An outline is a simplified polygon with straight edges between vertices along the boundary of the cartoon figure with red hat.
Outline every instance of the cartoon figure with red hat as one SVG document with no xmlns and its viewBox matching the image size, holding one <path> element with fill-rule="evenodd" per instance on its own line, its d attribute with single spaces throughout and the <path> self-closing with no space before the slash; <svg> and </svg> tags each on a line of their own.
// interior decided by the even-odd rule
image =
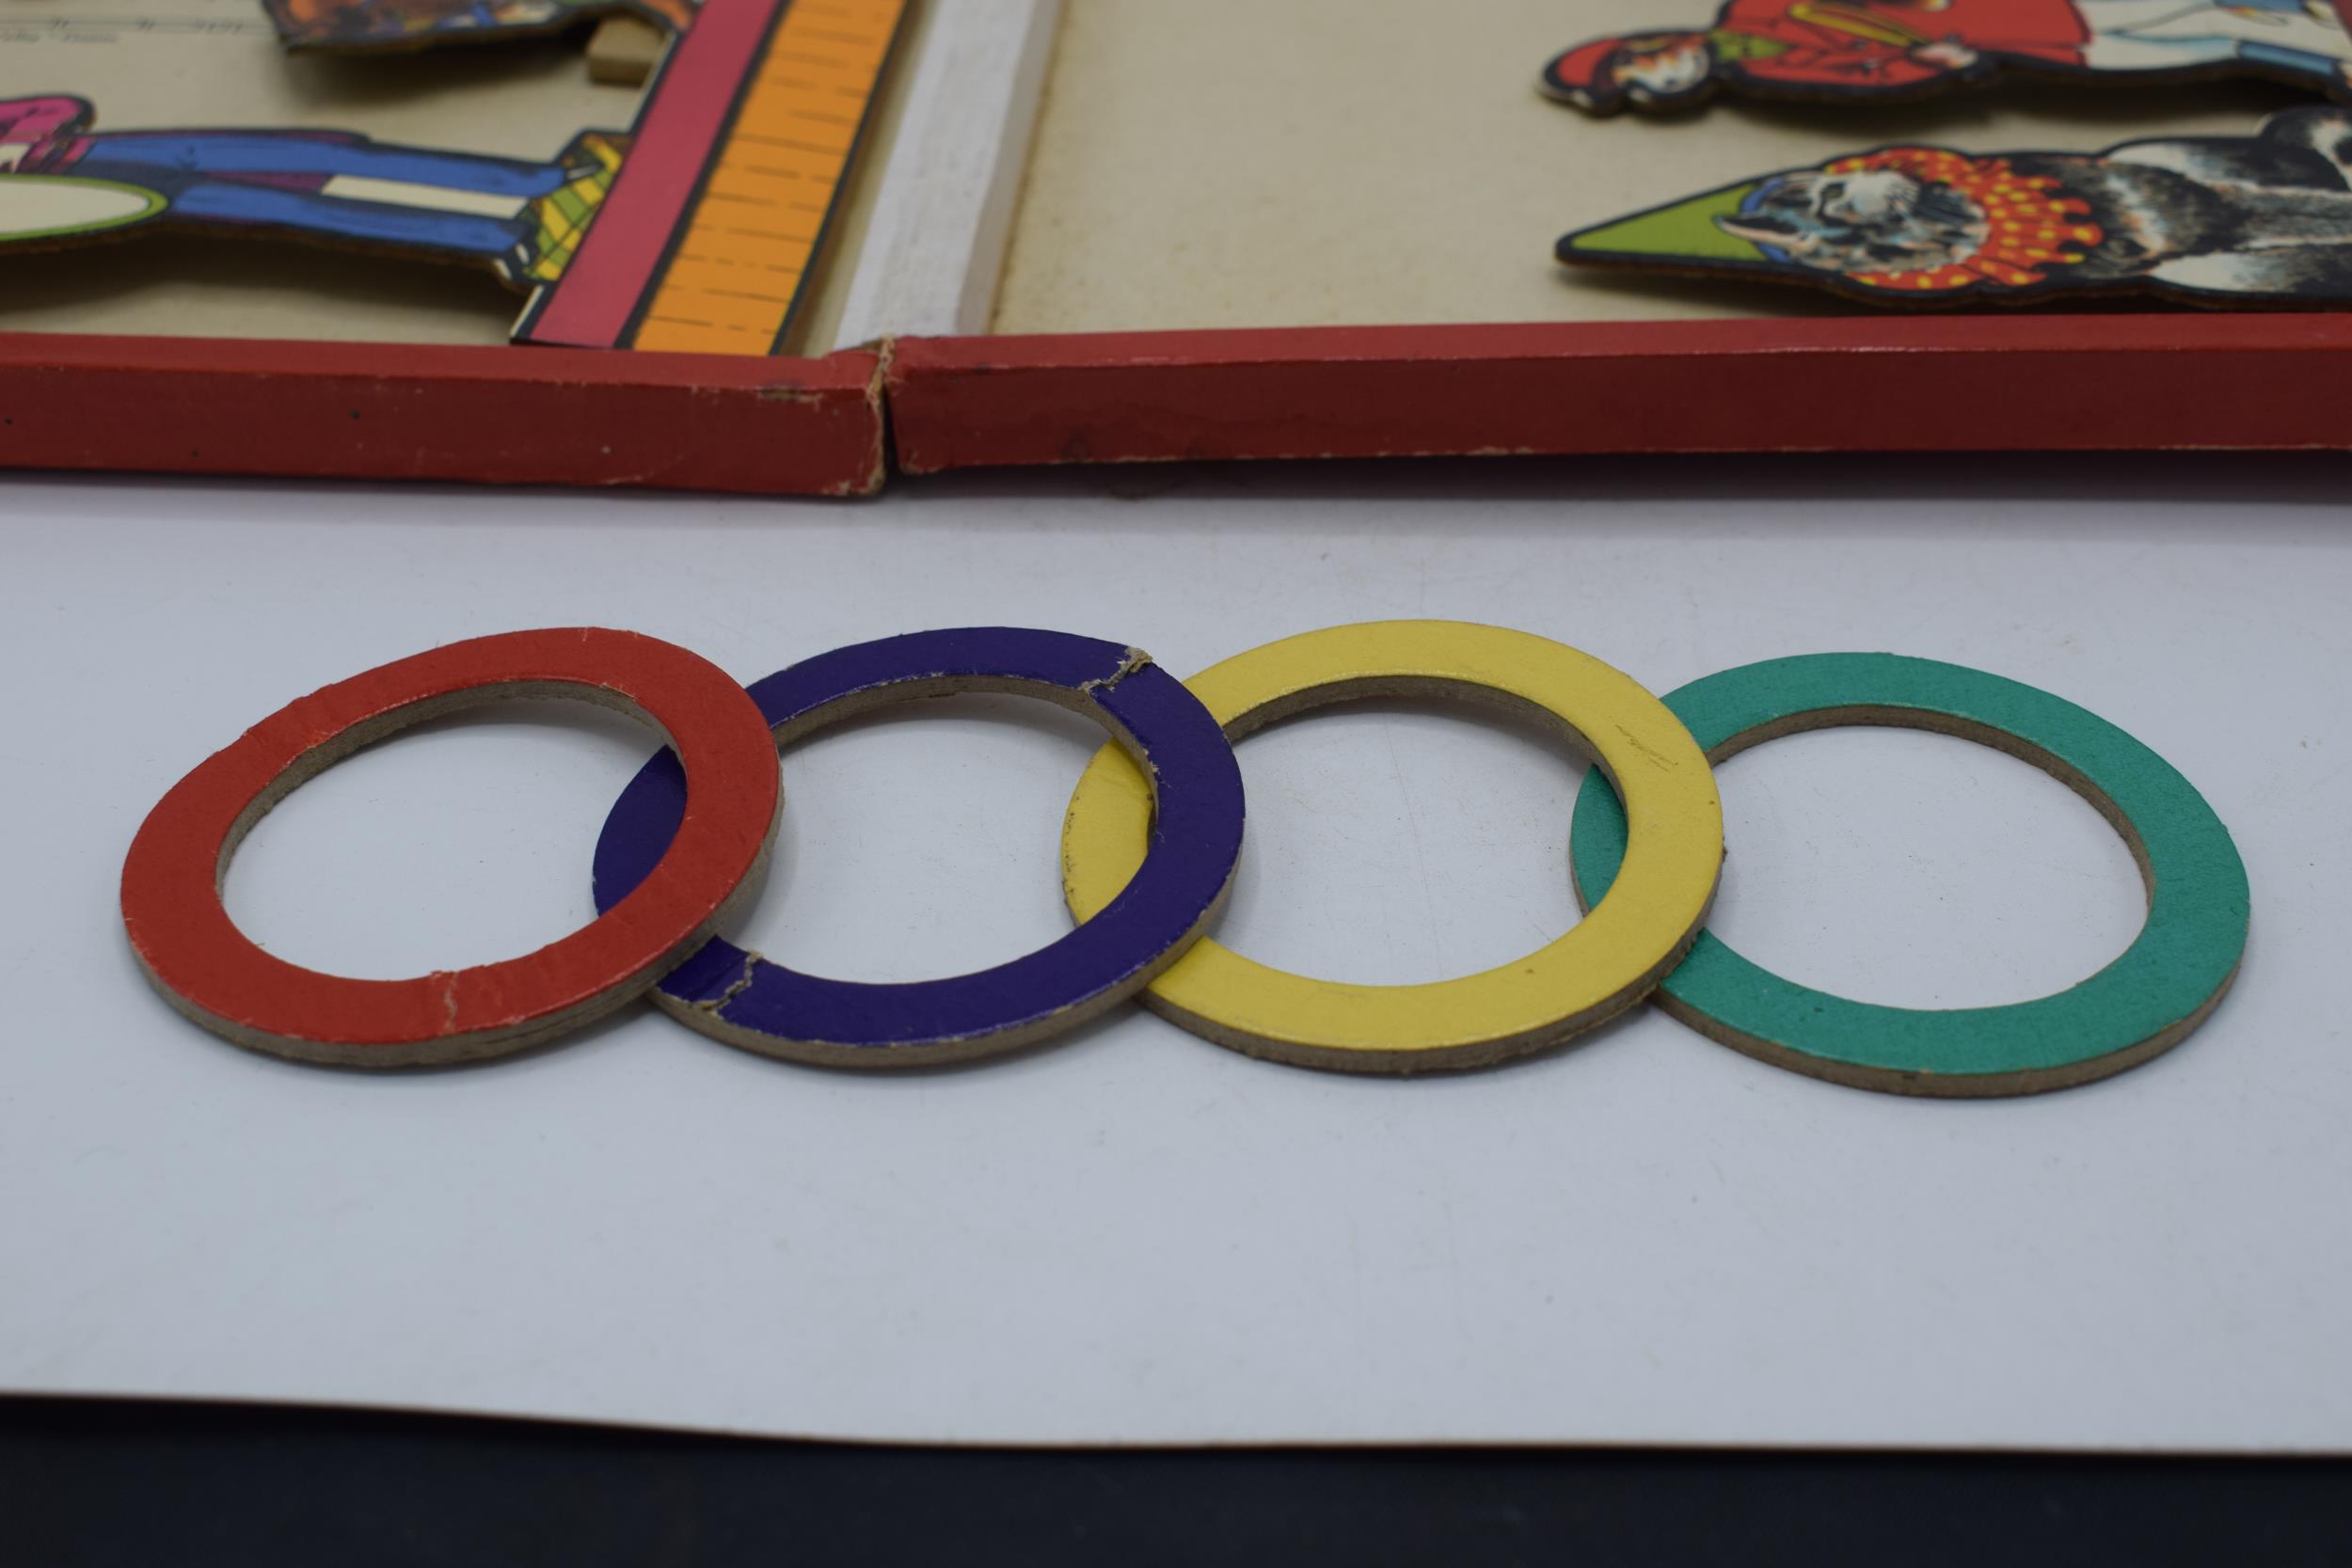
<svg viewBox="0 0 2352 1568">
<path fill-rule="evenodd" d="M 1912 94 L 1984 82 L 2005 69 L 2141 79 L 2253 74 L 2289 80 L 2352 100 L 2352 38 L 2333 0 L 1726 0 L 1708 29 L 1667 29 L 1597 40 L 1556 56 L 1543 74 L 1547 92 L 1591 113 L 1691 107 L 1721 88 L 1753 95 L 1824 99 Z"/>
</svg>

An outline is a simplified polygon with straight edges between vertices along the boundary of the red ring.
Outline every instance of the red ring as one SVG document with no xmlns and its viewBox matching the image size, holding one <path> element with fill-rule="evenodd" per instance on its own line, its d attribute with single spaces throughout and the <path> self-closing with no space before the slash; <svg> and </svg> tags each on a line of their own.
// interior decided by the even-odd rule
<svg viewBox="0 0 2352 1568">
<path fill-rule="evenodd" d="M 766 721 L 739 685 L 695 653 L 649 637 L 595 627 L 516 632 L 471 640 L 392 662 L 296 700 L 194 768 L 159 801 L 140 828 L 124 864 L 120 905 L 131 944 L 157 988 L 185 1015 L 244 1045 L 303 1060 L 362 1066 L 417 1066 L 492 1056 L 534 1044 L 616 1007 L 644 990 L 707 939 L 764 861 L 774 832 L 780 793 L 777 752 Z M 654 872 L 628 897 L 575 934 L 517 958 L 402 980 L 366 980 L 323 974 L 270 956 L 236 928 L 222 905 L 219 883 L 238 841 L 272 804 L 336 759 L 407 725 L 501 696 L 581 697 L 639 715 L 664 730 L 690 780 L 686 821 Z"/>
</svg>

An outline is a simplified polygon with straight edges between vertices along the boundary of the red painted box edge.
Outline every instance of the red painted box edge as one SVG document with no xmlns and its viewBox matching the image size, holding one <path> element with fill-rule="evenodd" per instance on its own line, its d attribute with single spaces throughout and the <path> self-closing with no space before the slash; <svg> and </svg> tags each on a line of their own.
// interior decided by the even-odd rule
<svg viewBox="0 0 2352 1568">
<path fill-rule="evenodd" d="M 2352 418 L 2338 395 L 2352 377 L 2352 313 L 1992 316 L 1174 331 L 1133 334 L 910 339 L 816 358 L 754 358 L 535 347 L 451 347 L 0 333 L 0 467 L 659 488 L 773 495 L 865 496 L 885 480 L 885 431 L 902 472 L 1053 463 L 1524 453 L 2352 449 Z"/>
<path fill-rule="evenodd" d="M 851 496 L 879 489 L 885 467 L 879 354 L 859 349 L 806 359 L 680 356 L 548 348 L 400 345 L 0 333 L 0 467 L 100 471 L 669 488 L 751 494 Z"/>
<path fill-rule="evenodd" d="M 2352 314 L 2286 313 L 2041 315 L 1337 328 L 898 340 L 885 372 L 897 466 L 909 474 L 1000 465 L 1135 461 L 1561 453 L 2352 448 L 2352 416 L 2334 393 L 2352 373 Z"/>
</svg>

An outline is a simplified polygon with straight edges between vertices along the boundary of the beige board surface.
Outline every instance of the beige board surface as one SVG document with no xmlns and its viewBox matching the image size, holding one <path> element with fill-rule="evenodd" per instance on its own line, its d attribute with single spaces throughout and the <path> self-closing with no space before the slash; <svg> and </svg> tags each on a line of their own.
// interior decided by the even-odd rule
<svg viewBox="0 0 2352 1568">
<path fill-rule="evenodd" d="M 1717 103 L 1698 115 L 1596 120 L 1540 96 L 1534 82 L 1549 55 L 1590 37 L 1710 21 L 1715 0 L 1069 0 L 993 325 L 1002 332 L 1860 313 L 1869 309 L 1785 287 L 1567 272 L 1551 261 L 1551 244 L 1565 231 L 1756 174 L 1886 142 L 1927 141 L 1968 149 L 2095 148 L 2147 135 L 2248 134 L 2264 112 L 2305 99 L 2259 83 L 2211 83 L 2168 88 L 2023 84 L 1878 106 Z"/>
<path fill-rule="evenodd" d="M 591 82 L 579 39 L 352 58 L 284 54 L 258 0 L 0 0 L 0 97 L 70 92 L 93 102 L 98 130 L 288 126 L 353 130 L 384 141 L 528 157 L 549 157 L 579 129 L 626 129 L 636 112 L 637 90 Z M 190 234 L 140 235 L 58 250 L 0 256 L 0 330 L 459 343 L 502 343 L 526 301 L 485 270 L 272 240 Z"/>
<path fill-rule="evenodd" d="M 1720 103 L 1700 116 L 1594 121 L 1539 96 L 1533 82 L 1549 54 L 1583 37 L 1664 22 L 1663 0 L 1069 0 L 993 321 L 998 332 L 1853 312 L 1863 308 L 1783 288 L 1566 274 L 1550 261 L 1550 242 L 1565 230 L 1747 175 L 1886 140 L 1933 139 L 1966 147 L 2097 146 L 2144 134 L 2241 133 L 2294 94 L 2250 83 L 2159 89 L 2017 87 L 1877 108 Z M 350 129 L 391 141 L 543 157 L 583 126 L 626 127 L 639 94 L 589 80 L 580 39 L 358 58 L 284 55 L 256 0 L 0 0 L 0 97 L 66 90 L 93 100 L 102 130 L 262 123 Z M 503 342 L 523 301 L 485 272 L 285 242 L 205 235 L 144 235 L 61 251 L 0 256 L 0 329 L 479 344 Z M 928 18 L 917 4 L 790 348 L 828 348 Z M 1706 2 L 1670 14 L 1706 19 Z"/>
</svg>

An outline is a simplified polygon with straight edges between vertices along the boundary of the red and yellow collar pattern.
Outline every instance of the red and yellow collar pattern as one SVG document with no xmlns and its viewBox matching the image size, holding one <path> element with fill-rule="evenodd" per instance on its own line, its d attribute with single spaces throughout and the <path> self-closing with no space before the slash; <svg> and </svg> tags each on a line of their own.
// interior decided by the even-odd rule
<svg viewBox="0 0 2352 1568">
<path fill-rule="evenodd" d="M 1844 158 L 1825 166 L 1830 174 L 1894 168 L 1920 180 L 1952 186 L 1970 198 L 1986 214 L 1990 233 L 1980 249 L 1958 262 L 1922 270 L 1851 275 L 1856 283 L 1906 294 L 1959 291 L 1987 284 L 2013 289 L 2042 283 L 2054 270 L 2078 262 L 2106 237 L 2103 228 L 2090 220 L 2090 206 L 2067 193 L 2055 178 L 2019 174 L 2006 158 L 1970 156 L 1942 149 L 1896 148 Z"/>
</svg>

